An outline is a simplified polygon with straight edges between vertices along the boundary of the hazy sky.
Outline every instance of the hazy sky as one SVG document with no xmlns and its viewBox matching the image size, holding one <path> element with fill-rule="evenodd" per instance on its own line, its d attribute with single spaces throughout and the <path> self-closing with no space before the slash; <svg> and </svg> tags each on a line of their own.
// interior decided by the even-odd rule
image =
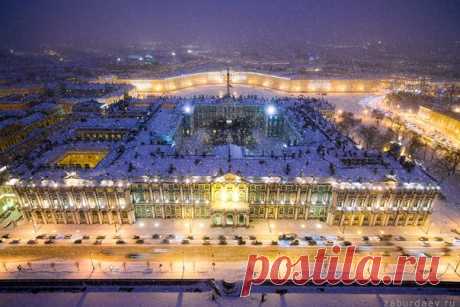
<svg viewBox="0 0 460 307">
<path fill-rule="evenodd" d="M 0 0 L 0 36 L 2 47 L 17 46 L 36 46 L 42 43 L 72 43 L 80 45 L 91 45 L 95 43 L 112 45 L 155 40 L 168 40 L 181 43 L 190 43 L 227 44 L 244 45 L 256 41 L 275 41 L 288 44 L 310 41 L 319 43 L 376 41 L 427 44 L 433 46 L 437 44 L 451 44 L 456 41 L 460 41 L 460 0 L 452 0 L 277 0 L 162 0 L 16 0 Z"/>
</svg>

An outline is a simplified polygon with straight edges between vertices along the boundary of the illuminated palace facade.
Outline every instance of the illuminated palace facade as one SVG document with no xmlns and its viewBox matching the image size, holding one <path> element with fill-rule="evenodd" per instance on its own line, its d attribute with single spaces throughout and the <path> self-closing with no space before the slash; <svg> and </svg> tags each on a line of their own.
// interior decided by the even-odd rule
<svg viewBox="0 0 460 307">
<path fill-rule="evenodd" d="M 377 187 L 358 184 L 345 187 L 339 184 L 313 182 L 303 183 L 301 178 L 295 182 L 277 182 L 272 178 L 247 181 L 233 174 L 229 174 L 204 181 L 195 178 L 180 180 L 165 180 L 155 179 L 127 184 L 119 183 L 114 187 L 110 181 L 99 186 L 57 186 L 34 188 L 16 186 L 16 190 L 21 210 L 26 218 L 40 224 L 133 224 L 137 218 L 183 219 L 204 218 L 211 218 L 214 225 L 238 226 L 248 226 L 252 219 L 284 219 L 307 220 L 316 219 L 325 221 L 330 225 L 391 226 L 424 225 L 431 211 L 432 203 L 437 194 L 437 188 L 413 187 L 397 188 L 391 183 Z"/>
<path fill-rule="evenodd" d="M 178 219 L 207 218 L 216 226 L 249 226 L 254 219 L 320 220 L 330 225 L 395 226 L 423 225 L 430 215 L 439 187 L 421 170 L 416 167 L 408 170 L 396 159 L 377 153 L 363 151 L 336 130 L 334 125 L 320 114 L 325 102 L 299 98 L 284 98 L 268 100 L 253 98 L 238 99 L 161 97 L 153 99 L 149 105 L 144 102 L 145 116 L 121 121 L 115 107 L 100 118 L 90 116 L 83 122 L 77 122 L 66 131 L 67 139 L 35 159 L 33 167 L 27 170 L 23 166 L 9 170 L 11 174 L 5 185 L 14 191 L 20 210 L 26 218 L 40 224 L 130 224 L 141 218 Z M 118 130 L 129 131 L 118 138 L 108 137 L 97 142 L 81 138 L 80 129 L 90 129 L 112 135 Z M 135 100 L 126 108 L 140 109 Z"/>
</svg>

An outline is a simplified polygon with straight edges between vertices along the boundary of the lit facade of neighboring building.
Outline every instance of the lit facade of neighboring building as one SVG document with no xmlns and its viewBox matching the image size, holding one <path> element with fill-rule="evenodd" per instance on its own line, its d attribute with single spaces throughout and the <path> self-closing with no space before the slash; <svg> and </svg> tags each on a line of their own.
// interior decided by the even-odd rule
<svg viewBox="0 0 460 307">
<path fill-rule="evenodd" d="M 425 106 L 420 106 L 418 112 L 418 116 L 423 120 L 431 125 L 435 129 L 442 132 L 446 137 L 450 139 L 454 142 L 459 142 L 460 130 L 460 114 L 455 112 L 449 111 L 438 110 L 434 108 Z M 457 144 L 460 146 L 460 143 Z"/>
<path fill-rule="evenodd" d="M 46 137 L 48 128 L 61 121 L 65 115 L 61 107 L 55 104 L 47 103 L 41 103 L 30 108 L 29 110 L 19 117 L 14 113 L 21 113 L 15 111 L 9 112 L 2 121 L 0 119 L 0 154 L 7 152 L 14 147 L 18 153 L 24 150 L 30 150 L 36 142 L 38 138 L 35 134 L 41 130 Z M 16 148 L 15 146 L 24 142 L 23 148 Z M 13 113 L 13 116 L 8 116 L 9 113 Z"/>
</svg>

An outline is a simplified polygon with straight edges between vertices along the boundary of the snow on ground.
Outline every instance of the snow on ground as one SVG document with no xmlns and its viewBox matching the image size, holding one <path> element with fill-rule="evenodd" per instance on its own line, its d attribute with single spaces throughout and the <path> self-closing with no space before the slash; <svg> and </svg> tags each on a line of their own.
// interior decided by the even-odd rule
<svg viewBox="0 0 460 307">
<path fill-rule="evenodd" d="M 100 291 L 102 292 L 60 293 L 0 293 L 0 306 L 19 307 L 33 306 L 37 307 L 52 306 L 78 307 L 95 306 L 103 307 L 108 306 L 120 306 L 141 307 L 154 306 L 197 307 L 216 306 L 223 307 L 227 306 L 231 307 L 236 305 L 269 307 L 276 306 L 353 306 L 357 307 L 390 306 L 458 306 L 460 302 L 460 297 L 452 295 L 378 294 L 368 294 L 318 293 L 290 293 L 283 295 L 269 293 L 265 295 L 265 301 L 261 302 L 262 293 L 254 293 L 249 298 L 229 297 L 217 297 L 214 302 L 211 298 L 211 292 L 196 293 L 184 292 L 116 292 Z"/>
</svg>

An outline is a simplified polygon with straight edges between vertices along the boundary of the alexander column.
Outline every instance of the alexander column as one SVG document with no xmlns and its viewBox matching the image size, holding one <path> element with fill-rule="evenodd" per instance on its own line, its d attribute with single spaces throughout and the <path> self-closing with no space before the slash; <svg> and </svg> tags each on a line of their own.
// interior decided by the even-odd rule
<svg viewBox="0 0 460 307">
<path fill-rule="evenodd" d="M 230 71 L 228 67 L 227 68 L 226 78 L 227 88 L 227 92 L 226 96 L 228 97 L 232 96 L 230 94 L 230 88 L 232 87 L 230 83 L 231 82 L 230 75 Z"/>
</svg>

